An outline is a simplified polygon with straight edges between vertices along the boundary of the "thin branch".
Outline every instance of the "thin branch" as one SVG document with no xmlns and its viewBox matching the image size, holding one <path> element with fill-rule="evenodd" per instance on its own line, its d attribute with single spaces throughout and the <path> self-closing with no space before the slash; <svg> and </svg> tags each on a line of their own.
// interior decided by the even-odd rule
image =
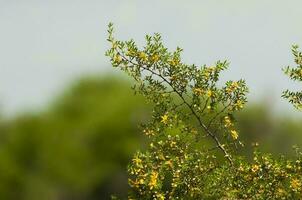
<svg viewBox="0 0 302 200">
<path fill-rule="evenodd" d="M 210 120 L 207 126 L 210 128 L 214 120 L 228 108 L 226 107 L 229 107 L 231 103 L 231 102 L 227 105 L 219 112 Z"/>
</svg>

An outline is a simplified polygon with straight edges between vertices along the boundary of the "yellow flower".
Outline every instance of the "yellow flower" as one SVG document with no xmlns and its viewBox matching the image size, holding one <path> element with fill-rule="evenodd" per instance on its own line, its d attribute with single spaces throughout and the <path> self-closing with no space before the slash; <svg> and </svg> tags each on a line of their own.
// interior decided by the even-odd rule
<svg viewBox="0 0 302 200">
<path fill-rule="evenodd" d="M 209 68 L 208 66 L 208 70 L 210 73 L 214 71 L 215 69 L 215 67 L 214 66 L 210 66 Z"/>
<path fill-rule="evenodd" d="M 151 190 L 157 185 L 158 173 L 154 171 L 151 172 L 150 180 L 149 184 L 148 184 Z"/>
<path fill-rule="evenodd" d="M 207 80 L 210 76 L 210 73 L 209 72 L 205 72 L 204 75 Z"/>
<path fill-rule="evenodd" d="M 147 129 L 143 130 L 143 132 L 146 134 L 144 135 L 151 136 L 155 135 L 154 131 L 149 129 L 145 130 Z"/>
<path fill-rule="evenodd" d="M 243 107 L 243 102 L 241 100 L 237 100 L 237 103 L 236 101 L 235 105 L 237 108 L 238 110 L 238 108 L 242 109 Z"/>
<path fill-rule="evenodd" d="M 165 198 L 165 196 L 164 195 L 160 193 L 161 194 L 157 194 L 156 196 L 158 199 L 159 200 L 164 200 Z"/>
<path fill-rule="evenodd" d="M 139 184 L 144 184 L 144 179 L 141 179 L 137 182 L 139 182 Z"/>
<path fill-rule="evenodd" d="M 125 54 L 128 56 L 134 57 L 136 53 L 134 52 L 136 51 L 130 50 Z"/>
<path fill-rule="evenodd" d="M 122 57 L 118 54 L 114 57 L 114 62 L 119 63 L 122 61 Z"/>
<path fill-rule="evenodd" d="M 193 91 L 195 95 L 199 95 L 203 94 L 203 90 L 200 88 L 194 88 Z"/>
<path fill-rule="evenodd" d="M 290 181 L 290 185 L 293 190 L 297 190 L 300 189 L 301 185 L 301 182 L 297 179 L 293 179 Z"/>
<path fill-rule="evenodd" d="M 176 188 L 178 185 L 177 181 L 176 183 L 171 183 L 171 186 L 174 188 Z"/>
<path fill-rule="evenodd" d="M 209 89 L 206 93 L 206 94 L 208 97 L 212 97 L 213 96 L 213 92 L 210 90 Z"/>
<path fill-rule="evenodd" d="M 233 125 L 229 116 L 225 116 L 224 120 L 225 124 L 225 127 L 231 127 Z"/>
<path fill-rule="evenodd" d="M 231 87 L 235 89 L 239 87 L 238 82 L 234 81 L 231 83 Z"/>
<path fill-rule="evenodd" d="M 161 116 L 161 122 L 165 124 L 167 124 L 168 120 L 168 115 L 164 114 L 166 115 Z"/>
<path fill-rule="evenodd" d="M 165 162 L 165 164 L 172 168 L 173 166 L 173 164 L 171 160 L 169 160 Z"/>
<path fill-rule="evenodd" d="M 278 188 L 277 191 L 277 195 L 278 197 L 283 196 L 286 192 L 284 189 L 280 188 Z"/>
<path fill-rule="evenodd" d="M 226 92 L 229 94 L 231 94 L 233 92 L 232 88 L 226 88 Z"/>
<path fill-rule="evenodd" d="M 137 156 L 132 159 L 132 160 L 135 165 L 141 167 L 142 165 L 142 160 Z"/>
<path fill-rule="evenodd" d="M 139 58 L 144 61 L 147 61 L 148 60 L 147 56 L 144 52 L 140 52 L 139 54 Z"/>
<path fill-rule="evenodd" d="M 238 137 L 238 132 L 235 130 L 231 130 L 230 132 L 233 139 L 236 140 Z"/>
<path fill-rule="evenodd" d="M 171 66 L 175 66 L 179 64 L 179 60 L 175 59 L 171 60 L 169 62 Z"/>
<path fill-rule="evenodd" d="M 257 164 L 253 165 L 251 169 L 252 171 L 252 172 L 256 173 L 259 169 L 259 165 L 255 165 Z"/>
<path fill-rule="evenodd" d="M 176 146 L 176 142 L 175 141 L 171 141 L 170 144 L 170 146 L 171 148 Z"/>
<path fill-rule="evenodd" d="M 226 92 L 229 94 L 231 94 L 233 91 L 239 87 L 238 82 L 234 81 L 235 82 L 232 82 L 230 86 L 226 88 Z"/>
<path fill-rule="evenodd" d="M 157 54 L 153 54 L 151 57 L 151 61 L 153 62 L 157 62 L 159 59 L 159 55 Z"/>
<path fill-rule="evenodd" d="M 140 180 L 135 179 L 134 181 L 130 179 L 128 179 L 128 181 L 131 187 L 134 187 L 138 188 L 141 186 L 138 186 L 144 184 L 144 179 L 138 179 Z"/>
<path fill-rule="evenodd" d="M 292 169 L 292 166 L 289 164 L 287 164 L 286 167 L 288 169 Z"/>
<path fill-rule="evenodd" d="M 240 171 L 244 171 L 244 168 L 240 165 L 241 166 L 237 169 Z"/>
</svg>

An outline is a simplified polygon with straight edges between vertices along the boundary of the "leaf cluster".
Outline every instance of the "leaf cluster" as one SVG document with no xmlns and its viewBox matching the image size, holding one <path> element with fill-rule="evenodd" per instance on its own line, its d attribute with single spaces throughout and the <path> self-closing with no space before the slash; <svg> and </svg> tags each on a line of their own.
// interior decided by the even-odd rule
<svg viewBox="0 0 302 200">
<path fill-rule="evenodd" d="M 295 62 L 297 66 L 295 67 L 289 67 L 289 66 L 284 69 L 284 73 L 289 76 L 290 79 L 294 81 L 297 81 L 302 82 L 302 53 L 298 50 L 298 46 L 297 45 L 293 45 L 295 46 L 292 46 L 292 53 L 294 57 Z M 302 110 L 302 91 L 297 91 L 295 92 L 287 90 L 283 92 L 282 97 L 284 97 L 286 99 L 298 109 Z"/>
</svg>

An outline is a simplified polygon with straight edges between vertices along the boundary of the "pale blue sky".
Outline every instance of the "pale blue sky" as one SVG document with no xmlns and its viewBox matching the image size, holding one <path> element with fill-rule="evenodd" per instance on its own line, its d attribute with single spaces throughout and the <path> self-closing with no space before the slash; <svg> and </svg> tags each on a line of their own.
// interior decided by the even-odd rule
<svg viewBox="0 0 302 200">
<path fill-rule="evenodd" d="M 290 45 L 296 43 L 302 45 L 302 0 L 208 0 L 188 1 L 172 0 L 128 0 L 120 1 L 116 0 L 108 1 L 102 0 L 96 1 L 46 0 L 42 1 L 26 0 L 0 0 L 0 94 L 0 100 L 1 108 L 5 113 L 10 114 L 30 109 L 36 109 L 42 107 L 52 99 L 54 95 L 59 93 L 65 85 L 75 78 L 87 74 L 97 72 L 101 74 L 113 71 L 110 67 L 108 59 L 103 55 L 107 47 L 106 40 L 106 25 L 111 21 L 115 23 L 117 37 L 123 39 L 134 38 L 142 45 L 145 33 L 161 32 L 166 45 L 172 49 L 180 45 L 184 50 L 184 60 L 189 63 L 202 64 L 212 64 L 219 59 L 227 59 L 232 63 L 223 80 L 245 78 L 250 88 L 250 101 L 262 98 L 266 99 L 269 104 L 282 111 L 295 112 L 283 99 L 279 98 L 281 91 L 285 88 L 300 89 L 302 87 L 290 81 L 283 75 L 281 68 L 293 62 L 290 52 Z"/>
</svg>

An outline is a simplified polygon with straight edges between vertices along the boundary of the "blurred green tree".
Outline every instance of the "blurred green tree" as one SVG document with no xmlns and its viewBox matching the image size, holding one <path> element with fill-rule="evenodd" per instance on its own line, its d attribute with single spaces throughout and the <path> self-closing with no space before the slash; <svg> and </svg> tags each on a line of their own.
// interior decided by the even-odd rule
<svg viewBox="0 0 302 200">
<path fill-rule="evenodd" d="M 83 79 L 77 82 L 52 104 L 47 111 L 36 114 L 27 114 L 8 121 L 1 122 L 0 169 L 0 199 L 26 199 L 30 200 L 41 199 L 90 199 L 109 198 L 110 194 L 115 193 L 123 194 L 127 189 L 126 166 L 131 155 L 138 147 L 140 142 L 137 132 L 138 121 L 145 117 L 145 111 L 146 107 L 141 104 L 141 99 L 130 92 L 127 81 L 112 77 L 104 78 L 97 77 Z"/>
</svg>

